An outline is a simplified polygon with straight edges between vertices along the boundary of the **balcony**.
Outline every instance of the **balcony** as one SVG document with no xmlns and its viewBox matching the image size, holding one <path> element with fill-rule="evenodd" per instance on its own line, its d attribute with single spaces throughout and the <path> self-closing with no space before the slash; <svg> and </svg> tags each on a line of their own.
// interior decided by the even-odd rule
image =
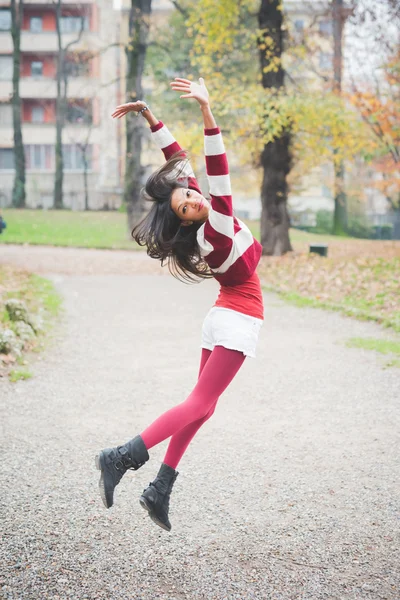
<svg viewBox="0 0 400 600">
<path fill-rule="evenodd" d="M 51 145 L 55 144 L 55 123 L 23 123 L 23 138 L 24 144 L 37 144 L 39 139 L 41 144 L 46 144 Z M 75 125 L 67 123 L 63 130 L 63 144 L 70 144 L 85 143 L 88 135 L 88 130 L 87 126 L 75 124 Z M 89 144 L 99 144 L 101 140 L 100 131 L 94 126 L 90 132 Z"/>
<path fill-rule="evenodd" d="M 55 31 L 50 32 L 34 33 L 27 31 L 23 31 L 21 37 L 21 52 L 33 52 L 38 53 L 42 52 L 51 53 L 56 53 L 58 49 L 57 35 Z M 84 32 L 82 35 L 79 43 L 73 45 L 73 50 L 91 48 L 95 49 L 97 46 L 98 36 L 92 32 Z M 77 39 L 80 35 L 76 33 L 66 33 L 62 35 L 62 43 L 63 47 Z"/>
<path fill-rule="evenodd" d="M 21 51 L 33 53 L 37 54 L 42 52 L 45 53 L 58 53 L 58 48 L 57 35 L 55 31 L 38 33 L 34 33 L 27 31 L 23 31 L 21 37 Z M 93 32 L 84 32 L 79 43 L 72 46 L 73 51 L 80 50 L 85 50 L 88 48 L 95 50 L 99 45 L 99 39 L 97 34 Z M 12 39 L 9 31 L 0 32 L 0 50 L 1 54 L 12 54 L 13 50 Z M 79 34 L 75 33 L 66 33 L 62 35 L 62 43 L 64 47 L 71 42 L 77 39 Z"/>
<path fill-rule="evenodd" d="M 55 144 L 55 123 L 28 123 L 24 122 L 22 127 L 23 137 L 23 143 L 33 145 L 38 144 L 51 145 Z M 77 124 L 75 125 L 67 123 L 63 131 L 63 144 L 70 144 L 85 143 L 87 138 L 88 132 L 87 126 Z M 4 126 L 0 126 L 0 147 L 13 147 L 13 130 L 11 124 L 8 127 Z M 101 132 L 98 127 L 93 127 L 90 132 L 89 145 L 98 144 L 102 143 Z"/>
<path fill-rule="evenodd" d="M 20 97 L 24 99 L 55 99 L 57 95 L 56 79 L 41 78 L 22 77 L 20 81 Z M 70 78 L 68 82 L 68 98 L 89 98 L 95 95 L 97 84 L 96 80 L 80 77 L 76 78 Z M 12 96 L 12 81 L 1 81 L 1 92 L 0 96 L 3 100 Z"/>
</svg>

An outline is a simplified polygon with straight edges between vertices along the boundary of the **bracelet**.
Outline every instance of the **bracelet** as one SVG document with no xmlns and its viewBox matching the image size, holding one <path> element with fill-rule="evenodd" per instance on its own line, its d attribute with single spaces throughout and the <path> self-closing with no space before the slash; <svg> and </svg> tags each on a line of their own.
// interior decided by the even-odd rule
<svg viewBox="0 0 400 600">
<path fill-rule="evenodd" d="M 146 106 L 144 107 L 139 111 L 136 113 L 137 118 L 140 115 L 138 114 L 142 114 L 145 111 L 150 109 L 148 108 L 150 107 Z"/>
</svg>

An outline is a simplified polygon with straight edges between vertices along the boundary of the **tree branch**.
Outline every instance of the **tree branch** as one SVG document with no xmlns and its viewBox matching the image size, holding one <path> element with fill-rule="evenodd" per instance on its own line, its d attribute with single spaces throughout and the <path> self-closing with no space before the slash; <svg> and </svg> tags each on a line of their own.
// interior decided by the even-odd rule
<svg viewBox="0 0 400 600">
<path fill-rule="evenodd" d="M 189 11 L 181 6 L 178 0 L 170 0 L 171 2 L 174 6 L 183 16 L 188 17 L 189 15 Z"/>
</svg>

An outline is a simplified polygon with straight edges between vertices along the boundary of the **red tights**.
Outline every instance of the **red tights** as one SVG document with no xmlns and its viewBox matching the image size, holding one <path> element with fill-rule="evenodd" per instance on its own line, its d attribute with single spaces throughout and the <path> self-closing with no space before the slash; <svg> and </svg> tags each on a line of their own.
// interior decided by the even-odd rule
<svg viewBox="0 0 400 600">
<path fill-rule="evenodd" d="M 165 456 L 164 463 L 175 469 L 193 437 L 199 429 L 213 414 L 220 396 L 228 386 L 244 362 L 245 356 L 239 351 L 227 349 L 221 346 L 216 346 L 212 352 L 203 348 L 202 353 L 198 381 L 192 392 L 185 401 L 165 412 L 158 418 L 141 434 L 144 444 L 148 450 L 168 438 L 172 436 Z"/>
</svg>

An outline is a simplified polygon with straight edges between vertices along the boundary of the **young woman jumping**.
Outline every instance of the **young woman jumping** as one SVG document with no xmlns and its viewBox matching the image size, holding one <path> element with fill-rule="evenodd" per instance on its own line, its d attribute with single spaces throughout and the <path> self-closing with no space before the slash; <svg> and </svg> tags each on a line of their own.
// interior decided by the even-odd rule
<svg viewBox="0 0 400 600">
<path fill-rule="evenodd" d="M 121 446 L 102 450 L 96 457 L 96 466 L 101 472 L 99 486 L 102 499 L 107 508 L 112 507 L 114 490 L 128 469 L 138 470 L 149 458 L 149 450 L 166 439 L 171 438 L 164 460 L 156 478 L 144 491 L 139 502 L 155 523 L 167 531 L 172 530 L 168 515 L 171 490 L 178 474 L 176 467 L 199 428 L 213 415 L 218 400 L 243 364 L 246 356 L 254 357 L 259 332 L 263 319 L 263 301 L 260 283 L 256 270 L 261 254 L 261 246 L 253 237 L 247 226 L 233 215 L 231 188 L 227 159 L 220 130 L 217 126 L 211 111 L 208 91 L 202 78 L 198 83 L 177 77 L 171 84 L 172 89 L 182 94 L 180 98 L 196 100 L 200 106 L 204 123 L 205 160 L 209 186 L 210 202 L 203 196 L 184 152 L 163 123 L 157 120 L 145 103 L 141 101 L 118 106 L 112 116 L 119 119 L 131 111 L 143 116 L 150 125 L 154 142 L 161 148 L 168 162 L 150 176 L 144 188 L 144 197 L 153 203 L 145 219 L 132 232 L 133 238 L 141 245 L 146 247 L 149 256 L 167 263 L 172 273 L 182 279 L 190 280 L 213 277 L 221 284 L 218 299 L 205 318 L 202 331 L 202 349 L 198 381 L 188 398 L 164 413 L 136 437 Z"/>
</svg>

